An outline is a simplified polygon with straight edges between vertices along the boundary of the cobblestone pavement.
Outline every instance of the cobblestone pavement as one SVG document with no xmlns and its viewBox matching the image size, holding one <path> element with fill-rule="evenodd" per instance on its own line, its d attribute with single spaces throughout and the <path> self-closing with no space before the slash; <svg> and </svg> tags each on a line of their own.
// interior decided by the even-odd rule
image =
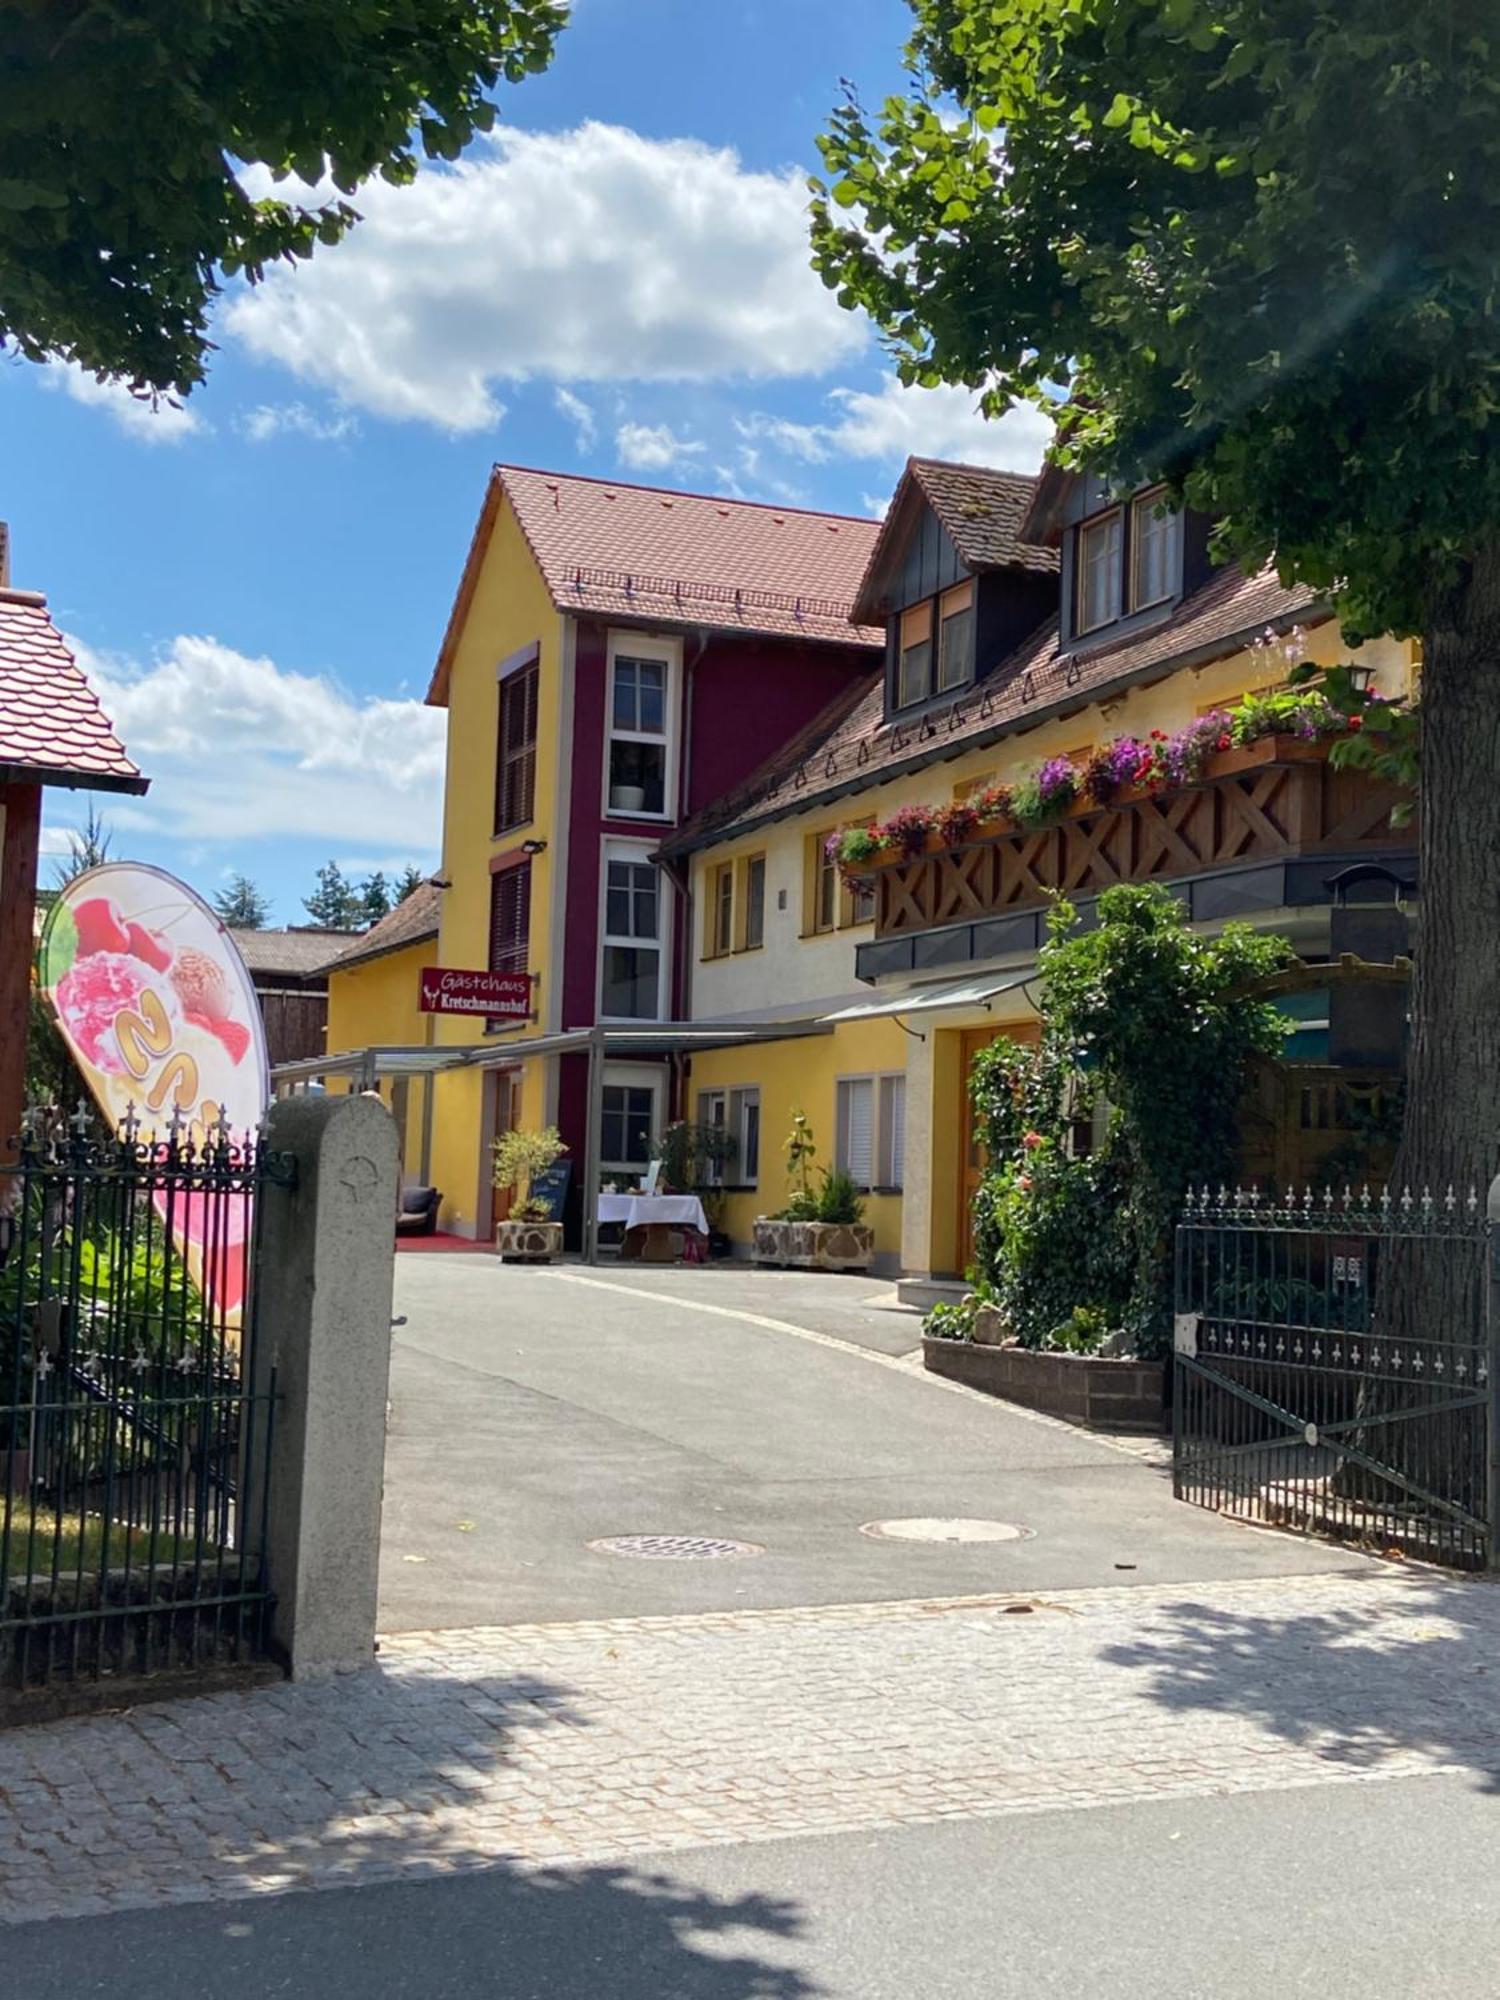
<svg viewBox="0 0 1500 2000">
<path fill-rule="evenodd" d="M 1500 1783 L 1500 1589 L 1368 1564 L 1345 1574 L 1213 1585 L 697 1615 L 407 1635 L 385 1641 L 379 1668 L 320 1685 L 272 1687 L 21 1730 L 0 1737 L 0 1918 L 9 1921 L 444 1873 L 499 1861 L 546 1866 L 797 1834 L 1460 1770 L 1488 1789 Z"/>
</svg>

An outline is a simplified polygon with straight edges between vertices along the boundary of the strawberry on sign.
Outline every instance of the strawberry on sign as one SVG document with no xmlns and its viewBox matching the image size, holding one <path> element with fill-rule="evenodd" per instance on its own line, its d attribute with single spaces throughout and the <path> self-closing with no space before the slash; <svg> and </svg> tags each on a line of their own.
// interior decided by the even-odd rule
<svg viewBox="0 0 1500 2000">
<path fill-rule="evenodd" d="M 533 1010 L 533 974 L 509 973 L 429 967 L 420 972 L 419 1008 L 422 1013 L 478 1015 L 488 1017 L 530 1018 Z"/>
<path fill-rule="evenodd" d="M 49 914 L 39 951 L 39 982 L 65 1040 L 112 1130 L 134 1116 L 145 1140 L 164 1139 L 174 1127 L 197 1146 L 222 1123 L 236 1138 L 257 1132 L 267 1107 L 270 1081 L 259 1001 L 244 963 L 219 918 L 184 884 L 145 864 L 110 863 L 77 876 L 61 891 Z M 233 1327 L 238 1323 L 245 1282 L 245 1204 L 237 1204 L 229 1233 L 209 1239 L 209 1204 L 201 1194 L 171 1207 L 170 1226 L 194 1280 Z M 167 1216 L 166 1197 L 156 1196 L 156 1205 Z"/>
</svg>

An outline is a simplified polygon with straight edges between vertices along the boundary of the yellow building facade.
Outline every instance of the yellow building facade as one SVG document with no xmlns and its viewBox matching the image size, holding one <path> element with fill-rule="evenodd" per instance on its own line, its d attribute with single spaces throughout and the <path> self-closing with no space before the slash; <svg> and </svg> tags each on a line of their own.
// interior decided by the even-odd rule
<svg viewBox="0 0 1500 2000">
<path fill-rule="evenodd" d="M 744 1018 L 749 1011 L 823 1021 L 832 1032 L 808 1038 L 719 1050 L 693 1058 L 692 1081 L 699 1111 L 757 1092 L 761 1141 L 758 1186 L 726 1195 L 726 1228 L 739 1246 L 749 1243 L 755 1215 L 781 1206 L 789 1190 L 780 1144 L 798 1110 L 812 1123 L 822 1167 L 870 1161 L 865 1219 L 874 1226 L 879 1266 L 920 1278 L 961 1278 L 973 1253 L 968 1218 L 982 1163 L 970 1122 L 967 1079 L 975 1052 L 998 1033 L 1028 1039 L 1036 1032 L 1035 990 L 1020 977 L 1035 964 L 1034 953 L 1008 954 L 966 969 L 965 978 L 913 972 L 859 986 L 855 952 L 874 935 L 874 922 L 823 860 L 828 837 L 847 827 L 886 819 L 902 805 L 940 806 L 997 782 L 1010 786 L 1052 756 L 1082 757 L 1117 736 L 1173 732 L 1203 713 L 1283 683 L 1292 658 L 1363 665 L 1376 689 L 1395 697 L 1410 688 L 1411 648 L 1382 640 L 1351 653 L 1326 615 L 1288 642 L 1256 643 L 1174 670 L 1035 726 L 1015 728 L 916 769 L 707 842 L 691 854 L 692 901 L 700 914 L 692 992 L 695 1019 Z M 731 900 L 753 861 L 764 863 L 768 911 L 762 945 L 717 952 L 714 923 L 721 892 Z M 1299 932 L 1299 944 L 1317 952 L 1328 914 L 1269 912 L 1266 927 Z M 882 1104 L 898 1089 L 904 1121 L 894 1185 L 890 1129 L 882 1131 Z M 1012 979 L 1009 989 L 964 1003 L 962 991 Z M 850 1099 L 861 1099 L 859 1134 L 849 1132 Z M 943 988 L 955 996 L 939 1008 L 925 1004 Z"/>
</svg>

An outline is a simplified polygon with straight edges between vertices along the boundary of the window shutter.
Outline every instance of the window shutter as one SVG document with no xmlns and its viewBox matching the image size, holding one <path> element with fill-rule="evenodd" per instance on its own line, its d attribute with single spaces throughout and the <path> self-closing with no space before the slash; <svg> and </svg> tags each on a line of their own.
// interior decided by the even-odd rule
<svg viewBox="0 0 1500 2000">
<path fill-rule="evenodd" d="M 535 805 L 535 771 L 540 677 L 535 663 L 501 683 L 497 757 L 495 832 L 524 824 L 532 818 Z"/>
<path fill-rule="evenodd" d="M 882 1165 L 883 1184 L 897 1188 L 904 1187 L 904 1133 L 905 1077 L 900 1075 L 885 1078 L 882 1107 Z"/>
<path fill-rule="evenodd" d="M 499 972 L 522 972 L 528 969 L 531 863 L 526 863 L 498 872 L 491 879 L 489 970 Z"/>
<path fill-rule="evenodd" d="M 844 1080 L 838 1084 L 838 1113 L 839 1155 L 836 1164 L 848 1172 L 858 1185 L 868 1187 L 873 1183 L 874 1150 L 873 1105 L 874 1088 L 872 1078 Z"/>
</svg>

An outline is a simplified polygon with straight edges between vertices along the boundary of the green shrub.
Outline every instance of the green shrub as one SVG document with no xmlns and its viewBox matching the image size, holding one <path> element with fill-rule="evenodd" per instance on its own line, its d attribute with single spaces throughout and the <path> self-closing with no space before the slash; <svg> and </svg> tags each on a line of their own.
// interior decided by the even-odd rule
<svg viewBox="0 0 1500 2000">
<path fill-rule="evenodd" d="M 856 1225 L 861 1221 L 864 1210 L 864 1201 L 852 1176 L 845 1169 L 831 1169 L 824 1172 L 822 1187 L 817 1199 L 817 1221 L 830 1224 Z"/>
<path fill-rule="evenodd" d="M 982 1302 L 976 1294 L 971 1292 L 958 1302 L 938 1302 L 932 1306 L 923 1321 L 923 1332 L 926 1337 L 973 1341 L 976 1316 Z"/>
<path fill-rule="evenodd" d="M 1074 911 L 1062 900 L 1054 908 L 1040 962 L 1042 1034 L 1035 1049 L 1000 1040 L 976 1060 L 972 1086 L 978 1124 L 991 1164 L 975 1203 L 976 1272 L 1022 1344 L 1040 1346 L 1084 1339 L 1092 1329 L 1121 1329 L 1142 1354 L 1164 1353 L 1170 1341 L 1173 1230 L 1189 1185 L 1233 1178 L 1241 1097 L 1250 1058 L 1279 1050 L 1283 1026 L 1270 1002 L 1245 997 L 1244 989 L 1291 957 L 1289 945 L 1231 924 L 1215 939 L 1194 935 L 1180 906 L 1161 885 L 1121 885 L 1100 895 L 1096 927 L 1074 935 Z M 1069 1131 L 1102 1111 L 1103 1138 L 1094 1153 L 1078 1159 L 1069 1152 Z"/>
</svg>

